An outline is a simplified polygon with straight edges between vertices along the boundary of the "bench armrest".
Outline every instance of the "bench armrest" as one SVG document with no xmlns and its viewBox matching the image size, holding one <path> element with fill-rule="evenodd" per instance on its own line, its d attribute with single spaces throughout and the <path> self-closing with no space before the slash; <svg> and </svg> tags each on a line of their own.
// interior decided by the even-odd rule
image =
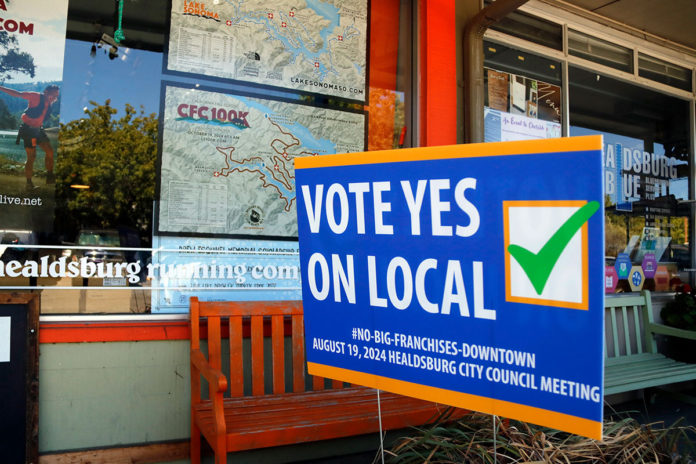
<svg viewBox="0 0 696 464">
<path fill-rule="evenodd" d="M 217 392 L 224 392 L 227 388 L 227 380 L 223 373 L 210 365 L 203 354 L 199 349 L 192 349 L 190 357 L 192 364 L 198 369 L 200 373 Z"/>
<path fill-rule="evenodd" d="M 675 328 L 661 324 L 655 323 L 650 323 L 649 327 L 651 332 L 655 334 L 659 334 L 678 337 L 681 338 L 693 340 L 696 340 L 696 331 Z"/>
</svg>

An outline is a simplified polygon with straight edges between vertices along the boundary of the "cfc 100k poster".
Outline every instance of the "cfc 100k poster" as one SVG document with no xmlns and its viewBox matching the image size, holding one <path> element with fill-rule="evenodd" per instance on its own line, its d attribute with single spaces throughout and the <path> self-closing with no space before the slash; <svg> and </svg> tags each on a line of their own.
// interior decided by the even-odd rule
<svg viewBox="0 0 696 464">
<path fill-rule="evenodd" d="M 283 101 L 231 94 L 204 87 L 188 88 L 165 84 L 164 100 L 158 227 L 160 233 L 235 235 L 271 238 L 293 238 L 297 236 L 294 160 L 298 157 L 364 151 L 365 115 L 360 112 L 340 111 Z"/>
</svg>

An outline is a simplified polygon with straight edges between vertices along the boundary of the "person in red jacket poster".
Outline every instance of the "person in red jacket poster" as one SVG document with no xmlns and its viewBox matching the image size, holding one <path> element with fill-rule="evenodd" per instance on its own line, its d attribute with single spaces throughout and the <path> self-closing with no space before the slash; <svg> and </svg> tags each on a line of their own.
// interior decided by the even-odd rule
<svg viewBox="0 0 696 464">
<path fill-rule="evenodd" d="M 37 147 L 41 148 L 45 154 L 46 184 L 52 184 L 56 182 L 53 170 L 54 164 L 54 151 L 43 128 L 43 123 L 50 114 L 53 103 L 58 99 L 60 88 L 56 85 L 48 85 L 42 93 L 27 91 L 23 92 L 0 86 L 1 91 L 11 96 L 26 99 L 29 104 L 21 116 L 21 124 L 18 131 L 16 143 L 23 142 L 27 157 L 24 169 L 26 180 L 27 189 L 31 190 L 35 187 L 32 180 L 34 163 L 36 159 Z"/>
<path fill-rule="evenodd" d="M 0 236 L 11 233 L 20 237 L 23 245 L 37 244 L 54 234 L 57 196 L 61 190 L 59 136 L 61 105 L 65 91 L 63 74 L 66 39 L 68 0 L 0 1 L 0 129 Z"/>
</svg>

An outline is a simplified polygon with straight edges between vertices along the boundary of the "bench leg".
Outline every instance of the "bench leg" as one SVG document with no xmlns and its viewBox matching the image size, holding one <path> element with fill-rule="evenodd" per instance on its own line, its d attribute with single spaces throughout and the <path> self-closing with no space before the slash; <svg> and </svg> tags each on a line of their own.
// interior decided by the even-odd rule
<svg viewBox="0 0 696 464">
<path fill-rule="evenodd" d="M 226 439 L 227 438 L 223 435 L 216 437 L 215 456 L 215 464 L 227 464 Z"/>
<path fill-rule="evenodd" d="M 199 429 L 192 419 L 191 426 L 191 441 L 190 446 L 191 464 L 200 464 L 201 452 L 201 434 Z"/>
</svg>

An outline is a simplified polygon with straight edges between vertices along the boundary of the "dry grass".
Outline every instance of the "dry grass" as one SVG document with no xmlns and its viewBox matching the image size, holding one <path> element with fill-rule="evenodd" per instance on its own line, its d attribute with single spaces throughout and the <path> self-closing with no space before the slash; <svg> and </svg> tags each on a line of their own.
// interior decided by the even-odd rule
<svg viewBox="0 0 696 464">
<path fill-rule="evenodd" d="M 615 422 L 604 421 L 604 440 L 598 441 L 516 421 L 503 422 L 497 421 L 497 435 L 493 434 L 492 416 L 474 413 L 464 419 L 451 424 L 415 429 L 412 435 L 398 439 L 390 450 L 385 451 L 385 461 L 391 463 L 457 463 L 486 464 L 490 463 L 509 464 L 599 463 L 626 464 L 652 463 L 693 464 L 696 453 L 696 427 L 677 424 L 667 428 L 659 424 L 642 425 L 632 419 L 626 419 Z M 374 462 L 382 462 L 379 455 Z"/>
</svg>

